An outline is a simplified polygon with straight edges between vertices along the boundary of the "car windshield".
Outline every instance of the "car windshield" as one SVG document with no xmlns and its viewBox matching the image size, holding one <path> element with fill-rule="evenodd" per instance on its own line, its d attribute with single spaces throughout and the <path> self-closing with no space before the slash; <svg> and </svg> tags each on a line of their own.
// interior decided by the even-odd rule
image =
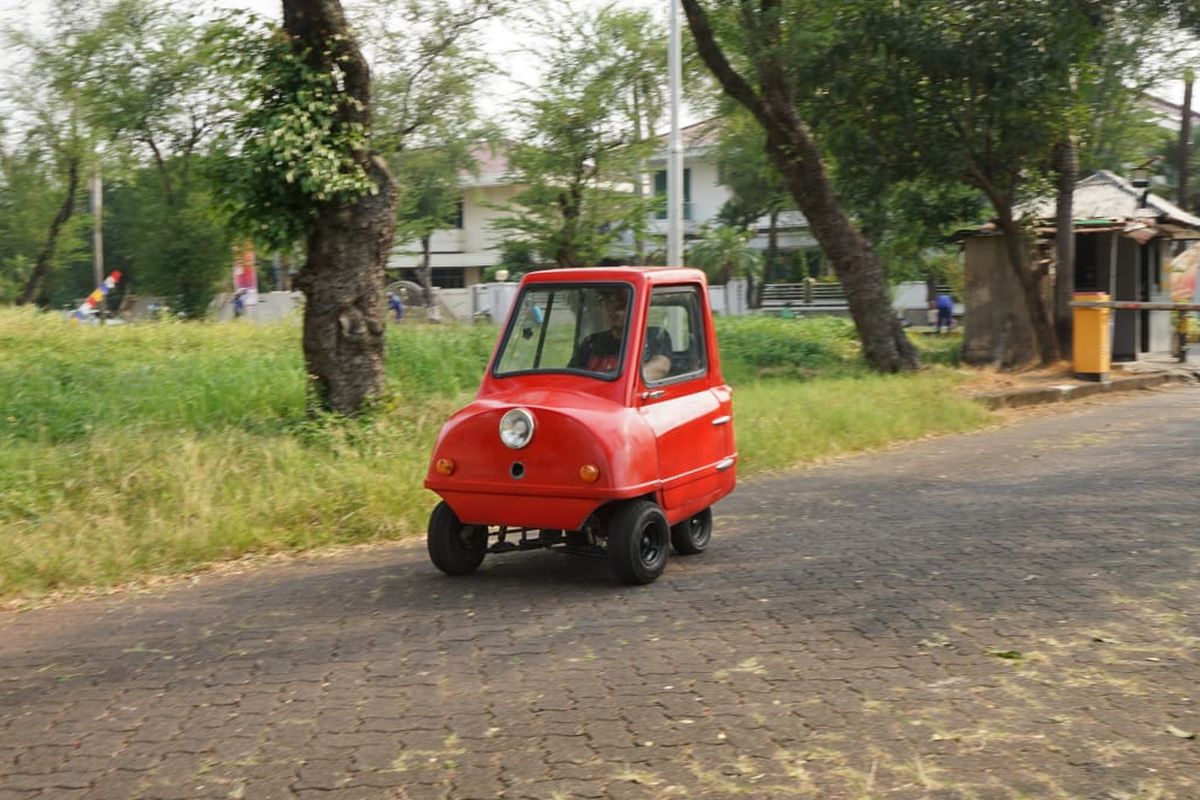
<svg viewBox="0 0 1200 800">
<path fill-rule="evenodd" d="M 578 372 L 614 380 L 620 373 L 626 348 L 629 310 L 632 293 L 630 285 L 619 283 L 597 283 L 593 284 L 545 284 L 528 286 L 518 298 L 516 310 L 501 347 L 494 374 L 498 376 L 536 372 Z"/>
</svg>

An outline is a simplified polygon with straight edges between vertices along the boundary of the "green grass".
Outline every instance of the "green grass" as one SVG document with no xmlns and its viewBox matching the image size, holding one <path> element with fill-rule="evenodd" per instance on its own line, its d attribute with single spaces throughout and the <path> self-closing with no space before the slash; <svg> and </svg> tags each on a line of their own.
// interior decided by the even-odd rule
<svg viewBox="0 0 1200 800">
<path fill-rule="evenodd" d="M 102 328 L 67 325 L 60 317 L 0 309 L 0 566 L 0 597 L 33 596 L 62 587 L 107 586 L 150 575 L 172 574 L 244 555 L 398 538 L 420 533 L 435 498 L 421 487 L 430 449 L 443 419 L 474 391 L 497 334 L 495 327 L 415 326 L 390 330 L 387 346 L 389 396 L 363 420 L 307 417 L 298 321 L 268 325 L 158 324 Z M 724 319 L 718 329 L 727 376 L 734 386 L 741 476 L 939 432 L 965 430 L 987 423 L 987 412 L 953 392 L 956 374 L 938 367 L 912 376 L 879 376 L 865 370 L 847 323 L 828 320 Z M 949 361 L 949 344 L 938 343 L 947 353 L 927 352 L 931 361 Z"/>
</svg>

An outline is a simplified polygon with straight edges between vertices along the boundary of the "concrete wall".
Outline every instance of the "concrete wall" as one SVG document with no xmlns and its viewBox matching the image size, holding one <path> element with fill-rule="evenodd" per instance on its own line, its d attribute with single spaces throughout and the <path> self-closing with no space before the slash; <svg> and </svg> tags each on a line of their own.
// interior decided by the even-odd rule
<svg viewBox="0 0 1200 800">
<path fill-rule="evenodd" d="M 1037 357 L 1031 326 L 1022 290 L 1007 261 L 1003 236 L 974 236 L 965 240 L 965 268 L 963 358 L 965 362 L 978 364 L 998 362 L 1007 365 Z"/>
<path fill-rule="evenodd" d="M 247 306 L 242 319 L 254 322 L 272 322 L 298 312 L 303 308 L 304 298 L 302 292 L 261 292 L 258 296 L 258 304 L 251 306 Z M 233 293 L 223 293 L 217 295 L 210 306 L 209 318 L 216 321 L 229 321 L 234 320 Z"/>
</svg>

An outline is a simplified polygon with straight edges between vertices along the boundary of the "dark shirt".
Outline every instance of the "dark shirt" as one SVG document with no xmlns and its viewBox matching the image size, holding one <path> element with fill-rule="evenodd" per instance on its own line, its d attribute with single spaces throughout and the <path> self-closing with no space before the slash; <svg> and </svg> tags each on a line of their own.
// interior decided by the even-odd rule
<svg viewBox="0 0 1200 800">
<path fill-rule="evenodd" d="M 580 344 L 567 367 L 607 374 L 615 374 L 620 362 L 621 340 L 610 330 L 604 330 L 590 335 Z M 669 341 L 664 332 L 656 328 L 650 328 L 659 335 L 649 336 L 643 359 L 643 363 L 656 355 L 669 355 L 670 348 Z"/>
<path fill-rule="evenodd" d="M 604 330 L 590 335 L 580 344 L 568 365 L 569 368 L 580 369 L 602 373 L 615 373 L 619 365 L 621 344 L 621 340 L 610 330 Z"/>
</svg>

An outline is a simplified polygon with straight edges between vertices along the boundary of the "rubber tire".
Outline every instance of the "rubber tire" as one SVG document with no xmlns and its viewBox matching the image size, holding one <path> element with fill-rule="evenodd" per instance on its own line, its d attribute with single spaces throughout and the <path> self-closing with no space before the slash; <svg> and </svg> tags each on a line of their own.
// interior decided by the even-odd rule
<svg viewBox="0 0 1200 800">
<path fill-rule="evenodd" d="M 665 516 L 656 504 L 643 500 L 633 500 L 619 507 L 612 513 L 607 522 L 607 548 L 610 567 L 617 578 L 625 584 L 638 585 L 651 583 L 659 577 L 665 568 L 668 554 L 670 533 Z"/>
<path fill-rule="evenodd" d="M 676 525 L 671 527 L 671 541 L 676 553 L 683 555 L 692 555 L 702 553 L 710 544 L 713 525 L 713 518 L 711 508 L 707 508 Z"/>
<path fill-rule="evenodd" d="M 466 575 L 476 571 L 486 555 L 487 541 L 487 529 L 483 526 L 464 526 L 446 502 L 442 501 L 435 507 L 430 516 L 427 534 L 427 549 L 432 562 L 437 568 L 449 575 Z"/>
</svg>

